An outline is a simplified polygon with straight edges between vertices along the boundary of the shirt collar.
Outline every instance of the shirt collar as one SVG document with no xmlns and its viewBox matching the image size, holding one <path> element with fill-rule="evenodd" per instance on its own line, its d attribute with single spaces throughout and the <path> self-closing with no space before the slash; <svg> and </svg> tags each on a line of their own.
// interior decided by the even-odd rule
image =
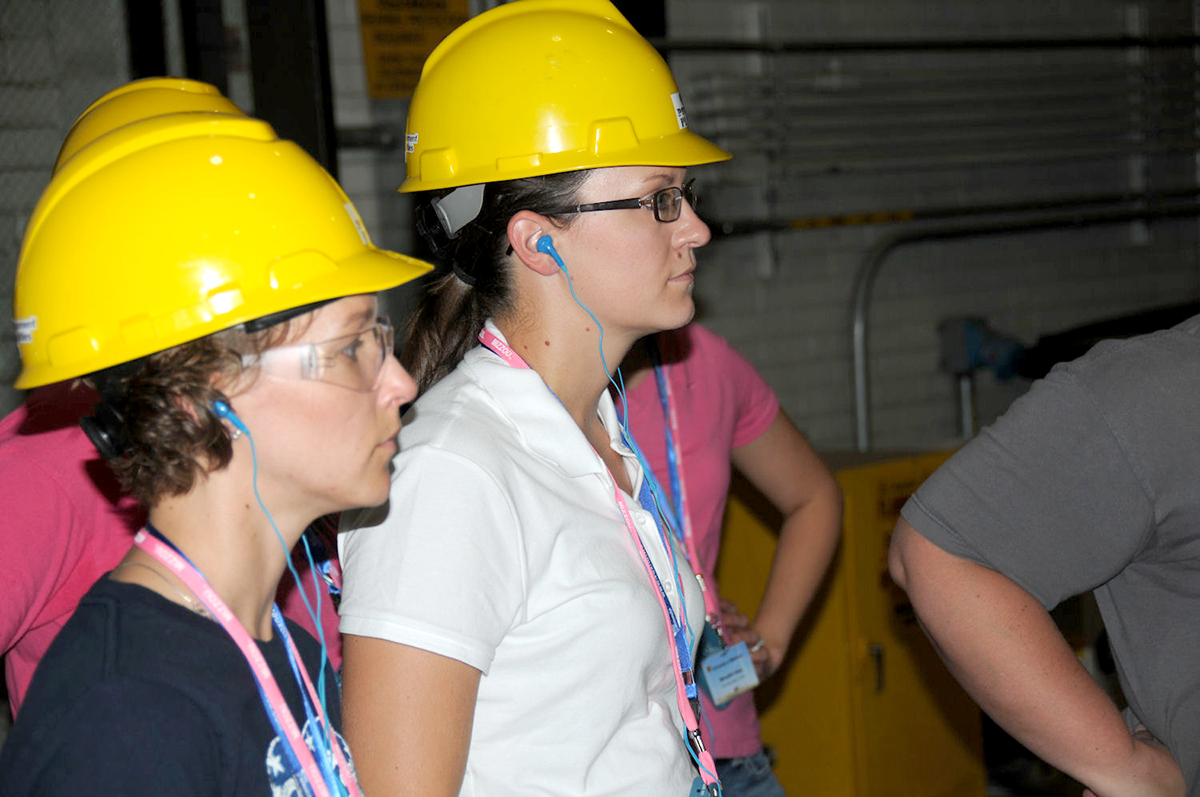
<svg viewBox="0 0 1200 797">
<path fill-rule="evenodd" d="M 591 474 L 607 475 L 606 467 L 560 401 L 553 394 L 536 371 L 511 367 L 483 345 L 473 348 L 464 358 L 464 366 L 476 371 L 482 385 L 512 423 L 516 432 L 530 451 L 570 478 Z M 636 457 L 622 441 L 620 426 L 612 396 L 606 390 L 599 399 L 598 414 L 609 436 L 610 444 L 628 464 L 632 459 L 635 466 L 631 473 L 635 494 L 641 482 L 641 468 L 636 466 Z M 507 344 L 503 334 L 490 319 L 485 323 L 486 328 Z"/>
</svg>

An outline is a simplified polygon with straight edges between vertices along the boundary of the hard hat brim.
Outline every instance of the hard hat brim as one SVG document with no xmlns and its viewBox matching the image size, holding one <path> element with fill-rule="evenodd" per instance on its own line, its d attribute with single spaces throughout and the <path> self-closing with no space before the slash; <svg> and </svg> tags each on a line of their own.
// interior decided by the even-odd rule
<svg viewBox="0 0 1200 797">
<path fill-rule="evenodd" d="M 397 190 L 401 193 L 436 190 L 461 186 L 584 170 L 624 166 L 654 166 L 689 167 L 731 160 L 732 154 L 688 130 L 682 130 L 677 133 L 656 139 L 641 141 L 631 148 L 597 153 L 573 151 L 546 153 L 531 157 L 522 163 L 486 164 L 478 168 L 461 170 L 444 177 L 424 180 L 422 176 L 408 177 Z M 422 169 L 419 175 L 427 175 L 431 170 Z"/>
<path fill-rule="evenodd" d="M 250 308 L 280 310 L 321 301 L 377 292 L 399 286 L 432 271 L 433 265 L 416 258 L 374 247 L 341 260 L 330 272 L 294 287 L 280 286 L 278 296 L 273 299 L 259 298 L 252 303 L 213 317 L 208 322 L 191 326 L 185 330 L 167 329 L 162 335 L 148 339 L 141 335 L 136 342 L 96 347 L 95 355 L 79 361 L 57 361 L 52 355 L 35 363 L 24 363 L 24 368 L 14 383 L 15 389 L 29 389 L 69 379 L 82 377 L 131 360 L 180 345 L 252 320 L 260 316 L 262 312 L 249 312 Z M 96 331 L 107 335 L 120 334 L 115 328 Z"/>
</svg>

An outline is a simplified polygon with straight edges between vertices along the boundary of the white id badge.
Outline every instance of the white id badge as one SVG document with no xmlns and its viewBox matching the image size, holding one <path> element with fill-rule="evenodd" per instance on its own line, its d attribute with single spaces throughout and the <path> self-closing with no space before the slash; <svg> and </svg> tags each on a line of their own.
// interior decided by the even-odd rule
<svg viewBox="0 0 1200 797">
<path fill-rule="evenodd" d="M 756 687 L 759 681 L 747 647 L 746 642 L 739 642 L 714 654 L 705 656 L 699 663 L 704 675 L 709 695 L 715 705 L 721 706 L 735 697 Z"/>
</svg>

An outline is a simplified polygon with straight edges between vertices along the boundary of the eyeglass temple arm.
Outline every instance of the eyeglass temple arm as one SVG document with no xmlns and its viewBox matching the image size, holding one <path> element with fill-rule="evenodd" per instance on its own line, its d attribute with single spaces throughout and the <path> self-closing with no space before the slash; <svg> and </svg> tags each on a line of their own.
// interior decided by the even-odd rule
<svg viewBox="0 0 1200 797">
<path fill-rule="evenodd" d="M 617 200 L 577 205 L 544 212 L 544 215 L 550 215 L 619 209 L 636 209 L 648 205 L 654 201 L 650 198 L 641 199 L 634 198 L 630 199 Z"/>
</svg>

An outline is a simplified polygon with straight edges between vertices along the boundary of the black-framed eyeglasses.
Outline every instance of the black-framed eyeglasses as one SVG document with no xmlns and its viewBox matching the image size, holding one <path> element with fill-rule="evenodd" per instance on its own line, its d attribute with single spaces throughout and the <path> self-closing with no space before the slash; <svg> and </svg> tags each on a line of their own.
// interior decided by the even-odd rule
<svg viewBox="0 0 1200 797">
<path fill-rule="evenodd" d="M 672 186 L 661 189 L 644 197 L 577 205 L 555 210 L 543 211 L 544 215 L 554 215 L 612 210 L 647 208 L 653 210 L 655 220 L 664 224 L 679 220 L 684 200 L 695 210 L 697 198 L 693 187 L 694 179 L 686 182 L 682 187 Z"/>
</svg>

